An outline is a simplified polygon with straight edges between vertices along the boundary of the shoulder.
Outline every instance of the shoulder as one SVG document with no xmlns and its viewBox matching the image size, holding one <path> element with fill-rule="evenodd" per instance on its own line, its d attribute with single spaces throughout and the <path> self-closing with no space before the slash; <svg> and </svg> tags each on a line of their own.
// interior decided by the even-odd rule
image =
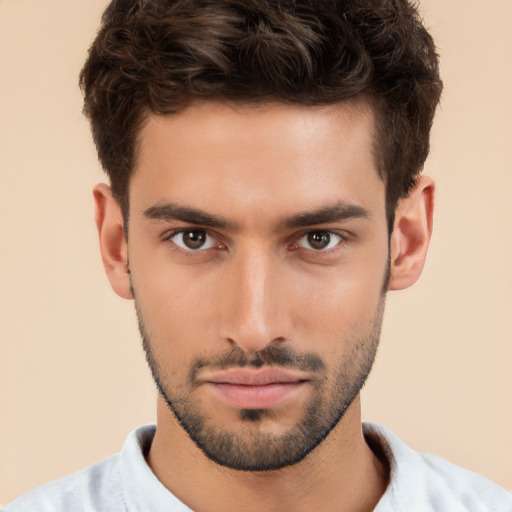
<svg viewBox="0 0 512 512">
<path fill-rule="evenodd" d="M 376 424 L 364 424 L 364 430 L 367 441 L 373 450 L 380 450 L 389 462 L 391 473 L 389 485 L 376 510 L 380 512 L 410 510 L 421 512 L 512 512 L 512 494 L 483 476 L 455 465 L 437 456 L 417 452 L 411 449 L 389 430 Z"/>
<path fill-rule="evenodd" d="M 127 492 L 132 501 L 138 492 L 137 487 L 147 488 L 151 484 L 161 492 L 161 485 L 152 474 L 145 461 L 145 455 L 151 444 L 155 430 L 155 425 L 148 425 L 137 429 L 130 433 L 125 442 L 122 451 L 90 467 L 37 488 L 18 498 L 6 506 L 3 512 L 124 512 L 126 508 Z"/>
<path fill-rule="evenodd" d="M 88 468 L 41 486 L 21 496 L 6 506 L 4 512 L 57 512 L 64 512 L 93 511 L 100 510 L 105 512 L 125 510 L 122 504 L 122 491 L 119 470 L 119 454 L 110 457 Z"/>
</svg>

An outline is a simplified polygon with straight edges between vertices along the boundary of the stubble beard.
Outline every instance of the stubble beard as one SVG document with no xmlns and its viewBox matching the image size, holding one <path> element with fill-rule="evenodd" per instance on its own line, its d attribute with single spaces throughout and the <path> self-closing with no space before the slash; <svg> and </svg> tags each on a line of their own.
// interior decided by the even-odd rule
<svg viewBox="0 0 512 512">
<path fill-rule="evenodd" d="M 155 359 L 152 342 L 135 298 L 135 303 L 141 336 L 146 358 L 158 391 L 163 398 L 181 426 L 196 445 L 209 459 L 222 466 L 241 471 L 264 471 L 277 470 L 300 462 L 325 439 L 340 421 L 361 390 L 373 366 L 379 341 L 386 294 L 382 294 L 379 304 L 369 328 L 356 339 L 341 340 L 350 349 L 345 352 L 336 372 L 330 378 L 335 382 L 330 385 L 325 363 L 315 353 L 298 354 L 283 344 L 271 345 L 256 353 L 248 353 L 237 347 L 229 352 L 206 359 L 196 359 L 189 369 L 187 382 L 178 386 L 171 385 L 168 371 Z M 236 431 L 228 431 L 211 423 L 192 394 L 198 369 L 205 366 L 219 368 L 242 367 L 246 366 L 259 367 L 265 365 L 311 371 L 317 377 L 313 383 L 314 391 L 297 423 L 280 436 L 260 431 L 258 424 L 266 419 L 272 419 L 276 413 L 272 408 L 259 410 L 243 409 L 239 410 L 240 428 Z"/>
</svg>

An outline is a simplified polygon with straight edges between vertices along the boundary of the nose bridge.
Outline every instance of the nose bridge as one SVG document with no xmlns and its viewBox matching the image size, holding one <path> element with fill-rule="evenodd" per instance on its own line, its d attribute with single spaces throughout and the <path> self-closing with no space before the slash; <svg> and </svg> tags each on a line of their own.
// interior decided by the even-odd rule
<svg viewBox="0 0 512 512">
<path fill-rule="evenodd" d="M 239 251 L 233 260 L 232 265 L 228 273 L 225 292 L 228 297 L 224 313 L 224 337 L 235 343 L 241 348 L 247 351 L 254 352 L 262 349 L 270 343 L 287 337 L 282 305 L 279 304 L 280 274 L 277 258 L 271 252 L 260 247 L 251 246 Z"/>
</svg>

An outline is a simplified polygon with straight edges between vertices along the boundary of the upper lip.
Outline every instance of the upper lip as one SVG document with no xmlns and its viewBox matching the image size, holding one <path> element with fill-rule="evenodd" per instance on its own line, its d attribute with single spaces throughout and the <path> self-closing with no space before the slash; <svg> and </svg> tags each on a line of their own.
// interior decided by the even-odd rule
<svg viewBox="0 0 512 512">
<path fill-rule="evenodd" d="M 303 376 L 277 368 L 268 367 L 259 369 L 239 368 L 213 373 L 203 376 L 202 381 L 210 383 L 239 385 L 256 386 L 283 383 L 299 383 L 308 380 Z"/>
</svg>

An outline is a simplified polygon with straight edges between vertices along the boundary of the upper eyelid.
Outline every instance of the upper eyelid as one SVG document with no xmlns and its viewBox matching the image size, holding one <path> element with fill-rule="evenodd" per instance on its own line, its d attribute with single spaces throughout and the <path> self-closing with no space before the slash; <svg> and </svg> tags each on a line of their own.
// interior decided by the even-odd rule
<svg viewBox="0 0 512 512">
<path fill-rule="evenodd" d="M 296 238 L 297 240 L 308 234 L 313 233 L 327 233 L 338 236 L 344 240 L 349 240 L 354 236 L 350 232 L 341 229 L 317 228 L 309 229 L 304 229 L 300 231 L 296 234 L 291 236 Z"/>
<path fill-rule="evenodd" d="M 342 241 L 347 241 L 349 237 L 345 234 L 341 232 L 333 230 L 323 229 L 312 229 L 314 230 L 309 230 L 305 231 L 295 239 L 299 240 L 308 235 L 312 233 L 328 233 L 329 235 L 333 235 L 338 238 Z"/>
<path fill-rule="evenodd" d="M 169 239 L 181 233 L 193 231 L 199 231 L 204 232 L 209 235 L 215 237 L 210 229 L 202 227 L 198 227 L 190 226 L 192 227 L 177 228 L 165 231 L 161 236 L 162 239 L 165 240 Z"/>
</svg>

